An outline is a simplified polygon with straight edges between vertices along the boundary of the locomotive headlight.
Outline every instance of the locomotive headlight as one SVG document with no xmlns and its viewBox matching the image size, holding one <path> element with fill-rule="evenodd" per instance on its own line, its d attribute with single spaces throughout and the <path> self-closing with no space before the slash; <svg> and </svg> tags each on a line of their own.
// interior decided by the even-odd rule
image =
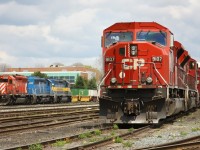
<svg viewBox="0 0 200 150">
<path fill-rule="evenodd" d="M 131 55 L 133 56 L 137 54 L 137 46 L 135 45 L 131 45 L 130 51 L 131 49 Z"/>
<path fill-rule="evenodd" d="M 117 80 L 114 76 L 112 79 L 111 77 L 111 83 L 113 84 L 117 82 Z"/>
<path fill-rule="evenodd" d="M 153 80 L 151 77 L 147 77 L 146 82 L 149 84 L 151 84 Z"/>
</svg>

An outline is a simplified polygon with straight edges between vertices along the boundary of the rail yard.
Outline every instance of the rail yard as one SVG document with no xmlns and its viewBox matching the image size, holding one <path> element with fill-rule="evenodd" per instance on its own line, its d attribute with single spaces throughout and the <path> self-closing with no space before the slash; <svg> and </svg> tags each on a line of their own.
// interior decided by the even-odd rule
<svg viewBox="0 0 200 150">
<path fill-rule="evenodd" d="M 198 109 L 187 114 L 180 115 L 174 120 L 170 119 L 158 127 L 158 126 L 147 125 L 139 126 L 134 125 L 132 126 L 125 126 L 120 127 L 116 124 L 106 124 L 104 119 L 99 118 L 99 107 L 98 103 L 71 103 L 69 104 L 36 105 L 18 106 L 2 106 L 0 112 L 1 112 L 0 119 L 1 123 L 0 128 L 0 143 L 1 149 L 28 149 L 32 146 L 41 145 L 41 149 L 48 150 L 77 149 L 144 149 L 169 149 L 186 146 L 190 148 L 199 147 L 200 135 L 200 117 L 199 119 L 200 110 Z M 59 146 L 58 142 L 64 143 Z"/>
<path fill-rule="evenodd" d="M 134 149 L 138 150 L 147 149 L 200 149 L 200 101 L 199 97 L 200 91 L 200 68 L 197 61 L 189 53 L 179 41 L 175 41 L 173 33 L 167 28 L 162 25 L 155 22 L 120 22 L 112 25 L 103 31 L 102 39 L 103 71 L 104 75 L 100 81 L 97 90 L 93 91 L 82 89 L 75 89 L 71 91 L 70 84 L 68 81 L 16 75 L 10 75 L 0 76 L 1 84 L 0 102 L 3 106 L 0 106 L 0 148 L 4 149 L 57 150 L 69 149 L 73 150 L 84 149 Z M 13 105 L 21 99 L 24 100 L 24 105 Z M 66 103 L 59 103 L 64 100 Z"/>
</svg>

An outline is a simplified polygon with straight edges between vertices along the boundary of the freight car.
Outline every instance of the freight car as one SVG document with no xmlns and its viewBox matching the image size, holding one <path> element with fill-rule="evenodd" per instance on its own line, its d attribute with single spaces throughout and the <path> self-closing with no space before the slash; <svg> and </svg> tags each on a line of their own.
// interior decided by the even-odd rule
<svg viewBox="0 0 200 150">
<path fill-rule="evenodd" d="M 72 97 L 72 102 L 82 101 L 83 102 L 93 101 L 97 101 L 97 90 L 85 89 L 71 89 Z"/>
<path fill-rule="evenodd" d="M 71 98 L 70 83 L 65 80 L 46 79 L 32 76 L 28 77 L 20 75 L 1 75 L 0 78 L 0 103 L 4 105 L 12 105 L 16 103 L 32 104 L 47 103 L 71 102 Z"/>
<path fill-rule="evenodd" d="M 192 59 L 188 52 L 179 41 L 174 41 L 173 33 L 167 28 L 155 22 L 126 22 L 124 23 L 116 23 L 104 30 L 102 38 L 102 50 L 104 70 L 104 76 L 101 81 L 99 87 L 101 87 L 101 94 L 99 98 L 100 108 L 100 116 L 105 119 L 109 123 L 113 122 L 117 123 L 138 124 L 149 124 L 151 123 L 156 124 L 161 120 L 178 113 L 184 111 L 197 107 L 199 104 L 197 85 L 197 64 L 196 60 Z"/>
</svg>

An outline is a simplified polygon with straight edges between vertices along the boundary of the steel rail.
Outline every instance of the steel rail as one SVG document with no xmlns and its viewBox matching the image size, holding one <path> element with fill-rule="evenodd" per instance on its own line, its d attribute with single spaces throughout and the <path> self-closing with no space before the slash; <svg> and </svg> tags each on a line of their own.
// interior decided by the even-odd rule
<svg viewBox="0 0 200 150">
<path fill-rule="evenodd" d="M 137 149 L 134 150 L 164 150 L 168 149 L 168 150 L 180 148 L 189 148 L 194 146 L 198 146 L 200 149 L 200 135 L 196 136 L 180 140 L 179 140 L 172 142 L 162 144 L 151 146 L 141 148 Z"/>
<path fill-rule="evenodd" d="M 92 114 L 87 113 L 80 116 L 76 116 L 76 115 L 64 118 L 57 119 L 55 118 L 44 120 L 37 121 L 35 122 L 29 122 L 22 124 L 4 127 L 1 127 L 0 134 L 2 136 L 6 136 L 12 134 L 18 133 L 20 130 L 20 132 L 34 130 L 32 129 L 37 130 L 42 129 L 48 127 L 54 127 L 71 124 L 72 123 L 76 123 L 80 121 L 88 120 L 93 119 L 97 119 L 99 118 L 98 113 L 92 113 Z"/>
<path fill-rule="evenodd" d="M 150 125 L 147 125 L 147 126 L 140 128 L 131 132 L 130 132 L 116 136 L 109 138 L 108 138 L 104 140 L 99 141 L 92 143 L 84 145 L 71 148 L 67 149 L 70 150 L 78 150 L 85 149 L 83 150 L 92 149 L 96 149 L 113 143 L 115 138 L 119 137 L 124 138 L 132 136 L 136 134 L 140 134 L 150 129 Z"/>
<path fill-rule="evenodd" d="M 55 143 L 56 141 L 63 140 L 75 141 L 78 140 L 80 135 L 84 133 L 79 133 L 81 134 L 78 134 L 70 136 L 65 136 L 61 138 L 56 138 L 49 140 L 41 141 L 40 144 L 41 144 L 45 147 L 47 145 Z M 7 150 L 16 150 L 18 148 L 24 149 L 28 149 L 30 145 L 34 144 L 36 143 L 29 143 L 31 144 L 27 144 L 19 146 L 15 146 L 8 148 L 5 149 Z M 98 127 L 99 130 L 103 132 L 105 132 L 112 129 L 114 127 L 109 125 L 103 124 L 104 125 L 99 128 L 99 125 L 94 126 L 97 127 Z M 95 131 L 90 131 L 89 133 L 93 134 Z"/>
<path fill-rule="evenodd" d="M 64 111 L 58 112 L 46 112 L 42 113 L 42 112 L 38 114 L 28 114 L 24 115 L 24 114 L 21 116 L 15 116 L 3 118 L 0 118 L 0 122 L 2 123 L 9 122 L 13 122 L 27 120 L 32 119 L 36 119 L 44 117 L 48 117 L 48 118 L 56 116 L 66 115 L 79 114 L 83 112 L 83 111 L 86 112 L 95 112 L 93 111 L 99 112 L 99 109 L 93 108 L 95 109 L 91 108 L 93 109 L 80 110 L 76 111 L 78 110 L 75 110 L 67 112 L 62 112 Z"/>
</svg>

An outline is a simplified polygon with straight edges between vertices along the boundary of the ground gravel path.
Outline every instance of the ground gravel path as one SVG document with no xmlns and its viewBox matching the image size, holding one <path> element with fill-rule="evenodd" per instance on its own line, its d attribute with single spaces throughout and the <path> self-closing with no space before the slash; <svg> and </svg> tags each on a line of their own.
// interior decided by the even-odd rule
<svg viewBox="0 0 200 150">
<path fill-rule="evenodd" d="M 200 109 L 198 109 L 194 112 L 192 112 L 187 115 L 175 120 L 171 123 L 169 123 L 165 125 L 161 128 L 159 129 L 155 129 L 154 132 L 141 138 L 137 139 L 136 140 L 133 136 L 133 139 L 126 140 L 121 143 L 117 143 L 110 146 L 111 147 L 105 148 L 110 150 L 112 149 L 117 150 L 126 149 L 124 150 L 134 149 L 151 146 L 154 145 L 163 144 L 168 142 L 172 142 L 174 141 L 183 139 L 195 136 L 200 135 Z M 130 144 L 125 144 L 128 143 Z"/>
<path fill-rule="evenodd" d="M 74 124 L 73 124 L 69 126 L 65 126 L 57 128 L 47 128 L 41 131 L 40 129 L 38 132 L 38 130 L 25 133 L 20 133 L 20 132 L 15 135 L 3 137 L 0 137 L 0 150 L 2 150 L 15 146 L 19 146 L 27 144 L 32 145 L 30 144 L 36 143 L 40 143 L 43 141 L 45 141 L 53 139 L 62 138 L 71 136 L 82 133 L 83 132 L 88 130 L 89 131 L 99 127 L 103 124 L 101 123 L 105 123 L 104 120 L 91 120 L 91 121 Z M 56 147 L 55 149 L 57 149 Z"/>
</svg>

